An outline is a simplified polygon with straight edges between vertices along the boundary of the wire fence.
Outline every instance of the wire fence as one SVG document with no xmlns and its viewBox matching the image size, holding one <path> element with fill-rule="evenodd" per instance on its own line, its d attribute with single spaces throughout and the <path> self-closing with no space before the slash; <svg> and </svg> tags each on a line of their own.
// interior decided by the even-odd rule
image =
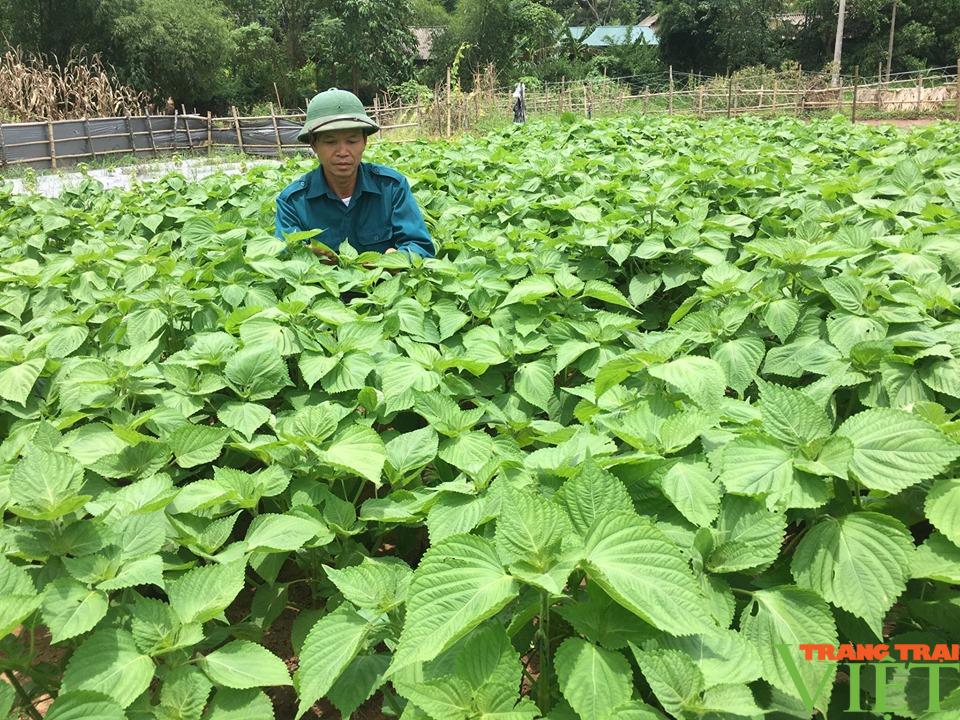
<svg viewBox="0 0 960 720">
<path fill-rule="evenodd" d="M 876 76 L 843 75 L 834 87 L 829 72 L 809 73 L 801 70 L 753 71 L 710 77 L 668 69 L 667 73 L 546 83 L 526 91 L 526 117 L 573 112 L 587 116 L 632 113 L 655 115 L 692 115 L 702 119 L 747 114 L 802 116 L 822 112 L 847 114 L 854 122 L 869 114 L 899 113 L 944 116 L 960 121 L 960 60 L 956 66 L 885 76 L 879 70 Z M 276 111 L 271 104 L 271 115 L 241 116 L 234 107 L 229 117 L 189 114 L 129 116 L 0 124 L 0 168 L 15 166 L 58 169 L 78 162 L 103 160 L 114 156 L 207 153 L 220 149 L 249 154 L 275 156 L 306 150 L 296 137 L 305 119 L 305 112 Z M 448 77 L 446 84 L 435 89 L 432 99 L 407 104 L 397 98 L 377 98 L 367 111 L 382 128 L 377 139 L 406 140 L 424 137 L 448 137 L 512 117 L 513 88 L 495 86 L 492 68 L 476 75 L 470 91 L 463 90 Z"/>
</svg>

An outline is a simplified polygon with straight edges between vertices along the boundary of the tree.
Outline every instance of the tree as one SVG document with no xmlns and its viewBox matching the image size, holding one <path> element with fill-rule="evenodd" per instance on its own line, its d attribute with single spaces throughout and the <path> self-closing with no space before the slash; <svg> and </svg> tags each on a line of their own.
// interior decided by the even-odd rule
<svg viewBox="0 0 960 720">
<path fill-rule="evenodd" d="M 783 0 L 663 0 L 659 7 L 658 34 L 664 63 L 686 68 L 691 67 L 701 71 L 722 73 L 729 69 L 759 64 L 776 64 L 781 60 L 782 42 L 774 28 L 774 16 L 783 10 Z"/>
<path fill-rule="evenodd" d="M 156 88 L 184 103 L 208 103 L 222 97 L 227 79 L 227 66 L 234 52 L 231 35 L 232 25 L 220 4 L 212 0 L 137 0 L 128 4 L 113 20 L 111 31 L 115 42 L 123 56 L 122 71 L 133 85 L 143 88 Z"/>
<path fill-rule="evenodd" d="M 327 74 L 332 74 L 336 84 L 350 87 L 354 93 L 369 96 L 378 90 L 396 85 L 412 78 L 416 42 L 409 28 L 412 18 L 409 0 L 328 0 L 326 7 L 328 21 L 315 37 L 319 46 L 324 48 L 324 55 L 314 55 L 311 60 L 330 69 Z"/>
<path fill-rule="evenodd" d="M 450 21 L 450 14 L 442 4 L 436 0 L 412 0 L 411 7 L 411 18 L 412 26 L 417 27 L 446 27 Z"/>
</svg>

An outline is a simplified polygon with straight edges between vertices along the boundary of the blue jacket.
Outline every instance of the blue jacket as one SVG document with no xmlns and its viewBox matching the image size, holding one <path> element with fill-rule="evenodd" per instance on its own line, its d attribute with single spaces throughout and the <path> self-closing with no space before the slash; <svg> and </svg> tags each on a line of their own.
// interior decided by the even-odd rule
<svg viewBox="0 0 960 720">
<path fill-rule="evenodd" d="M 315 238 L 336 251 L 345 239 L 359 252 L 370 251 L 383 252 L 392 247 L 425 257 L 434 257 L 434 246 L 408 182 L 402 174 L 386 166 L 361 162 L 354 191 L 348 207 L 327 184 L 319 166 L 288 185 L 276 198 L 275 236 L 282 239 L 283 235 L 318 228 L 324 231 Z"/>
</svg>

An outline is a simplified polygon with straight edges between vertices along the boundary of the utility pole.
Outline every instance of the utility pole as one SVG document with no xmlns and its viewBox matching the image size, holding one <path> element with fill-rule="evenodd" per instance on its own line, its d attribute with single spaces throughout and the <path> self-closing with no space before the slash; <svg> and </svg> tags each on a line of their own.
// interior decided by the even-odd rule
<svg viewBox="0 0 960 720">
<path fill-rule="evenodd" d="M 837 27 L 834 51 L 833 70 L 831 86 L 836 87 L 839 83 L 843 34 L 846 8 L 846 0 L 839 0 Z"/>
<path fill-rule="evenodd" d="M 889 82 L 891 74 L 891 67 L 893 50 L 898 0 L 894 0 L 893 5 L 890 28 L 889 35 L 888 49 L 886 67 L 886 81 Z"/>
</svg>

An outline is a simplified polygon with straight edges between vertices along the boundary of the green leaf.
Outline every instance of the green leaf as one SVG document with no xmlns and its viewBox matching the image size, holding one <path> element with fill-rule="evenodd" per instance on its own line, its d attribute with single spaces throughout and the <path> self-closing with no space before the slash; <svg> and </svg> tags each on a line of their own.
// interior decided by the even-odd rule
<svg viewBox="0 0 960 720">
<path fill-rule="evenodd" d="M 581 466 L 579 472 L 564 484 L 557 496 L 560 505 L 566 512 L 575 530 L 581 535 L 585 535 L 597 520 L 613 512 L 632 512 L 634 508 L 631 498 L 621 481 L 598 466 L 595 460 L 588 458 Z"/>
<path fill-rule="evenodd" d="M 52 452 L 34 447 L 28 456 L 19 461 L 10 477 L 10 497 L 14 504 L 30 511 L 43 519 L 52 520 L 75 510 L 82 501 L 77 499 L 77 495 L 83 483 L 84 471 L 80 464 L 67 455 Z"/>
<path fill-rule="evenodd" d="M 560 549 L 560 543 L 569 532 L 570 526 L 561 508 L 538 493 L 508 490 L 504 492 L 501 512 L 497 520 L 495 539 L 499 556 L 506 565 L 521 561 L 541 570 L 548 568 Z"/>
<path fill-rule="evenodd" d="M 831 424 L 822 408 L 815 402 L 801 391 L 772 383 L 763 382 L 760 386 L 761 394 L 759 403 L 765 432 L 781 441 L 795 445 L 801 445 L 830 434 L 832 430 Z"/>
<path fill-rule="evenodd" d="M 217 616 L 233 601 L 243 588 L 245 561 L 237 561 L 226 565 L 206 565 L 189 571 L 179 578 L 169 583 L 167 592 L 171 606 L 183 623 L 204 622 Z"/>
<path fill-rule="evenodd" d="M 214 461 L 220 456 L 224 442 L 229 434 L 221 428 L 197 425 L 183 425 L 171 433 L 168 439 L 168 443 L 173 451 L 178 465 L 183 468 L 189 468 Z"/>
<path fill-rule="evenodd" d="M 495 445 L 492 437 L 484 432 L 480 431 L 470 431 L 456 437 L 445 440 L 440 443 L 439 458 L 472 476 L 478 475 L 484 467 L 495 455 Z"/>
<path fill-rule="evenodd" d="M 459 535 L 445 539 L 428 550 L 415 572 L 410 585 L 405 622 L 392 666 L 393 671 L 415 662 L 425 662 L 431 660 L 480 623 L 500 610 L 518 594 L 518 585 L 504 570 L 492 544 L 485 539 L 469 535 Z"/>
<path fill-rule="evenodd" d="M 650 521 L 630 513 L 610 512 L 599 518 L 585 538 L 585 554 L 582 566 L 589 576 L 612 598 L 650 624 L 671 634 L 682 636 L 712 630 L 712 624 L 708 622 L 709 612 L 686 560 L 680 550 Z"/>
<path fill-rule="evenodd" d="M 882 627 L 886 613 L 906 587 L 914 546 L 911 536 L 903 525 L 892 517 L 872 512 L 856 512 L 839 519 L 826 518 L 809 530 L 798 545 L 791 563 L 791 571 L 799 586 L 816 592 L 827 601 L 864 619 L 880 640 L 883 636 Z"/>
<path fill-rule="evenodd" d="M 127 720 L 123 708 L 109 696 L 101 692 L 82 691 L 61 692 L 44 716 L 46 720 Z"/>
<path fill-rule="evenodd" d="M 778 558 L 787 523 L 785 515 L 767 510 L 760 502 L 747 498 L 728 495 L 723 500 L 715 534 L 715 548 L 706 561 L 709 571 L 720 573 L 739 572 L 767 566 Z"/>
<path fill-rule="evenodd" d="M 282 388 L 292 384 L 290 380 L 286 364 L 278 348 L 272 345 L 261 344 L 243 348 L 227 361 L 224 371 L 225 377 L 247 401 L 265 400 L 274 397 Z"/>
<path fill-rule="evenodd" d="M 719 513 L 721 491 L 712 472 L 706 462 L 678 462 L 671 467 L 664 476 L 662 482 L 662 489 L 665 495 L 693 525 L 708 526 Z"/>
<path fill-rule="evenodd" d="M 615 707 L 630 700 L 633 686 L 632 672 L 628 663 L 621 653 L 597 647 L 579 638 L 568 638 L 557 649 L 554 660 L 559 685 L 565 699 L 581 718 L 605 718 Z"/>
<path fill-rule="evenodd" d="M 716 347 L 711 353 L 712 359 L 716 361 L 724 371 L 729 386 L 742 396 L 744 391 L 754 380 L 766 350 L 763 340 L 753 335 L 735 338 Z"/>
<path fill-rule="evenodd" d="M 651 366 L 647 370 L 650 375 L 666 382 L 688 397 L 695 403 L 705 410 L 715 409 L 724 395 L 726 385 L 726 381 L 723 369 L 715 360 L 700 356 L 685 356 L 664 364 Z"/>
<path fill-rule="evenodd" d="M 633 308 L 629 301 L 618 289 L 609 283 L 599 280 L 588 280 L 582 292 L 582 297 L 597 299 L 607 303 L 631 309 Z"/>
<path fill-rule="evenodd" d="M 857 414 L 847 419 L 837 431 L 837 435 L 848 438 L 853 445 L 853 456 L 848 470 L 864 487 L 895 493 L 919 482 L 935 477 L 960 455 L 960 446 L 945 436 L 934 426 L 920 417 L 900 410 L 881 408 L 875 408 Z"/>
<path fill-rule="evenodd" d="M 644 676 L 663 708 L 674 716 L 680 716 L 698 698 L 704 686 L 704 680 L 700 671 L 689 656 L 677 650 L 663 650 L 641 651 L 636 646 L 630 645 Z"/>
<path fill-rule="evenodd" d="M 91 589 L 85 585 L 68 577 L 61 577 L 49 584 L 44 592 L 42 615 L 44 622 L 50 629 L 52 642 L 57 643 L 84 633 L 94 628 L 107 613 L 108 602 L 106 593 Z"/>
<path fill-rule="evenodd" d="M 250 525 L 245 539 L 249 551 L 272 552 L 285 552 L 299 550 L 318 533 L 316 523 L 301 517 L 268 513 L 264 513 L 257 516 Z"/>
<path fill-rule="evenodd" d="M 838 639 L 834 618 L 827 604 L 814 593 L 790 586 L 753 591 L 752 599 L 744 608 L 740 617 L 741 633 L 759 652 L 763 669 L 763 679 L 792 698 L 803 698 L 795 680 L 799 677 L 816 708 L 826 715 L 837 669 L 836 663 L 816 660 L 806 660 L 799 648 L 800 644 L 823 644 L 836 646 Z M 786 660 L 780 646 L 786 646 Z"/>
<path fill-rule="evenodd" d="M 235 640 L 200 659 L 199 665 L 211 681 L 223 686 L 240 690 L 266 686 L 288 685 L 292 684 L 284 664 L 279 658 L 257 643 L 241 640 Z"/>
<path fill-rule="evenodd" d="M 155 554 L 128 561 L 122 566 L 114 577 L 98 583 L 97 588 L 101 590 L 114 590 L 143 585 L 151 584 L 164 588 L 163 575 L 163 561 L 160 555 Z"/>
<path fill-rule="evenodd" d="M 43 370 L 46 363 L 46 358 L 35 358 L 24 362 L 18 365 L 14 365 L 0 372 L 0 397 L 24 405 L 38 377 Z"/>
<path fill-rule="evenodd" d="M 363 655 L 355 658 L 328 691 L 327 696 L 343 717 L 348 717 L 360 707 L 383 683 L 385 679 L 385 674 L 390 662 L 390 655 Z"/>
<path fill-rule="evenodd" d="M 940 533 L 935 532 L 919 547 L 913 555 L 911 571 L 911 578 L 927 578 L 951 584 L 960 584 L 960 548 Z"/>
<path fill-rule="evenodd" d="M 517 393 L 525 400 L 531 404 L 549 413 L 549 405 L 554 396 L 554 376 L 552 364 L 547 358 L 520 365 L 515 375 L 514 382 Z"/>
<path fill-rule="evenodd" d="M 348 604 L 343 604 L 316 622 L 307 635 L 300 653 L 300 664 L 295 676 L 295 682 L 300 700 L 297 717 L 301 716 L 319 699 L 327 694 L 335 682 L 362 649 L 373 626 Z"/>
<path fill-rule="evenodd" d="M 149 685 L 154 675 L 154 664 L 148 656 L 140 654 L 130 633 L 124 630 L 109 628 L 96 631 L 83 642 L 70 658 L 63 676 L 61 691 L 65 693 L 77 690 L 87 690 L 108 695 L 124 708 L 131 704 Z"/>
<path fill-rule="evenodd" d="M 504 306 L 516 303 L 532 303 L 556 292 L 557 288 L 549 277 L 533 275 L 525 278 L 513 286 L 502 303 Z"/>
<path fill-rule="evenodd" d="M 373 429 L 362 425 L 351 425 L 337 435 L 321 457 L 323 462 L 359 475 L 379 487 L 381 474 L 386 458 L 386 453 L 382 439 Z"/>
<path fill-rule="evenodd" d="M 722 451 L 720 481 L 730 493 L 766 498 L 768 507 L 783 506 L 792 491 L 794 483 L 793 457 L 790 450 L 774 440 L 760 436 L 740 436 L 725 446 Z"/>
<path fill-rule="evenodd" d="M 591 224 L 595 224 L 600 222 L 602 218 L 602 214 L 599 208 L 591 204 L 582 204 L 569 209 L 569 212 L 572 217 L 580 221 Z"/>
<path fill-rule="evenodd" d="M 800 304 L 792 298 L 785 298 L 771 302 L 764 312 L 764 322 L 783 344 L 796 327 L 800 314 Z"/>
<path fill-rule="evenodd" d="M 225 688 L 218 688 L 209 703 L 203 720 L 275 720 L 273 705 L 269 698 L 263 691 L 254 689 L 246 690 L 236 690 Z"/>
<path fill-rule="evenodd" d="M 217 412 L 217 418 L 227 427 L 237 431 L 247 440 L 251 439 L 255 431 L 270 419 L 271 413 L 268 407 L 255 403 L 231 402 L 222 403 Z"/>
<path fill-rule="evenodd" d="M 157 717 L 164 718 L 175 718 L 185 720 L 199 720 L 211 690 L 212 686 L 204 674 L 198 668 L 191 665 L 184 665 L 176 668 L 164 676 L 160 694 L 160 710 Z"/>
<path fill-rule="evenodd" d="M 392 479 L 401 478 L 415 471 L 423 468 L 436 457 L 438 450 L 438 433 L 430 426 L 399 435 L 387 443 L 385 448 L 388 477 L 392 474 Z"/>
<path fill-rule="evenodd" d="M 733 630 L 719 630 L 709 634 L 678 638 L 666 637 L 660 642 L 665 648 L 683 652 L 692 660 L 701 673 L 704 687 L 709 688 L 726 684 L 748 683 L 760 678 L 762 671 L 760 657 L 756 648 L 739 633 Z"/>
<path fill-rule="evenodd" d="M 324 566 L 327 576 L 348 601 L 358 607 L 386 612 L 402 604 L 406 597 L 412 572 L 402 560 L 392 558 L 374 559 L 367 557 L 358 565 L 339 570 Z"/>
<path fill-rule="evenodd" d="M 935 483 L 931 489 L 925 501 L 925 513 L 934 526 L 939 530 L 956 545 L 960 546 L 960 479 L 944 479 Z"/>
</svg>

